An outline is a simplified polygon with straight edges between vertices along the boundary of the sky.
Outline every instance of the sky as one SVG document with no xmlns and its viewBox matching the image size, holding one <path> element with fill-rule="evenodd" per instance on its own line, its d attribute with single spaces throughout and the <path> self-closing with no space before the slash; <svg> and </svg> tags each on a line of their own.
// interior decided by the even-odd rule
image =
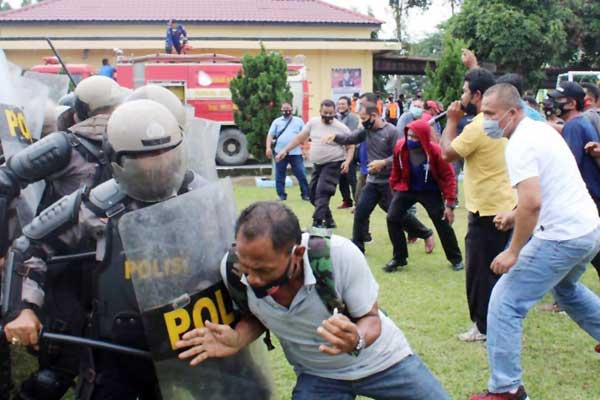
<svg viewBox="0 0 600 400">
<path fill-rule="evenodd" d="M 447 0 L 433 0 L 432 5 L 425 13 L 418 10 L 411 10 L 407 19 L 408 25 L 406 32 L 410 41 L 417 41 L 436 31 L 437 25 L 450 17 L 450 7 Z M 332 4 L 349 9 L 354 9 L 362 13 L 366 14 L 369 3 L 372 8 L 376 18 L 385 21 L 380 34 L 380 38 L 393 38 L 395 26 L 391 11 L 388 5 L 390 0 L 322 0 Z M 7 0 L 14 7 L 19 7 L 22 0 Z"/>
</svg>

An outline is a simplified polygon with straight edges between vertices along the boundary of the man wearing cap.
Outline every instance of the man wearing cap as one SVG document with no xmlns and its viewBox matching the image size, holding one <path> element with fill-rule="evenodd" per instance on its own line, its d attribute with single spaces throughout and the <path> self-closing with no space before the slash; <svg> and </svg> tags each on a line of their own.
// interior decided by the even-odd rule
<svg viewBox="0 0 600 400">
<path fill-rule="evenodd" d="M 565 124 L 562 130 L 562 134 L 575 158 L 577 165 L 589 192 L 600 213 L 600 170 L 593 157 L 586 150 L 586 146 L 596 140 L 597 134 L 594 128 L 590 122 L 581 112 L 584 108 L 584 99 L 586 94 L 582 87 L 576 82 L 562 82 L 559 88 L 550 92 L 549 97 L 553 99 L 555 112 L 558 116 L 565 120 Z M 591 260 L 600 277 L 600 256 Z"/>
</svg>

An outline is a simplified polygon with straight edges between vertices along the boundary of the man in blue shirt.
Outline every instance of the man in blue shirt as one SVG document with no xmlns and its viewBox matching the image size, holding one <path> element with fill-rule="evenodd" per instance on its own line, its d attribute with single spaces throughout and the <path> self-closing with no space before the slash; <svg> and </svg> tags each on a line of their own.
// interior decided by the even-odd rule
<svg viewBox="0 0 600 400">
<path fill-rule="evenodd" d="M 563 82 L 557 90 L 552 91 L 547 95 L 554 100 L 555 113 L 566 122 L 561 132 L 575 158 L 578 167 L 589 192 L 600 212 L 600 169 L 592 156 L 587 152 L 585 148 L 588 143 L 594 142 L 597 136 L 594 128 L 589 120 L 583 116 L 585 92 L 581 86 L 575 82 Z M 600 276 L 600 254 L 591 261 Z"/>
<path fill-rule="evenodd" d="M 270 127 L 266 142 L 266 154 L 267 158 L 271 159 L 291 142 L 304 127 L 304 122 L 299 118 L 292 115 L 292 105 L 286 102 L 282 104 L 281 108 L 282 116 L 274 120 Z M 300 186 L 301 196 L 303 200 L 309 200 L 309 188 L 305 173 L 304 162 L 300 146 L 297 146 L 288 152 L 286 156 L 275 164 L 276 191 L 279 199 L 283 201 L 287 199 L 287 195 L 285 191 L 285 180 L 288 163 L 291 165 L 292 171 L 297 179 Z"/>
<path fill-rule="evenodd" d="M 100 75 L 108 77 L 112 79 L 115 79 L 114 75 L 116 71 L 116 68 L 109 64 L 109 60 L 107 58 L 103 58 L 102 61 L 102 67 L 97 71 L 97 75 Z"/>
<path fill-rule="evenodd" d="M 181 54 L 184 45 L 187 41 L 187 33 L 182 25 L 178 25 L 175 20 L 170 20 L 169 25 L 166 32 L 166 45 L 165 49 L 167 54 L 171 54 L 174 47 L 177 54 Z"/>
</svg>

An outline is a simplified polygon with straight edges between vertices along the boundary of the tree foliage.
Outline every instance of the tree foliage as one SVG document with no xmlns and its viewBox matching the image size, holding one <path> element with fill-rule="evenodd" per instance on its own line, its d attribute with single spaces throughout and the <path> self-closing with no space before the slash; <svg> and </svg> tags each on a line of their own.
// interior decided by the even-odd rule
<svg viewBox="0 0 600 400">
<path fill-rule="evenodd" d="M 563 10 L 562 17 L 567 32 L 568 40 L 568 48 L 570 51 L 565 56 L 566 60 L 585 69 L 600 69 L 600 1 L 596 0 L 562 0 L 561 5 Z"/>
<path fill-rule="evenodd" d="M 562 63 L 567 49 L 567 37 L 560 0 L 465 0 L 460 12 L 450 19 L 449 28 L 452 35 L 466 41 L 471 49 L 475 51 L 479 59 L 495 63 L 501 71 L 515 72 L 524 76 L 529 83 L 534 83 L 542 78 L 542 67 L 546 64 Z"/>
<path fill-rule="evenodd" d="M 247 137 L 249 151 L 256 159 L 264 160 L 264 144 L 271 122 L 280 115 L 280 108 L 283 101 L 292 101 L 292 95 L 287 80 L 287 64 L 280 54 L 267 51 L 261 43 L 261 51 L 257 56 L 247 55 L 242 58 L 242 69 L 230 84 L 233 102 L 237 107 L 234 113 L 235 123 Z"/>
<path fill-rule="evenodd" d="M 405 30 L 403 18 L 407 16 L 410 9 L 417 8 L 424 10 L 428 9 L 431 5 L 431 0 L 389 0 L 389 5 L 392 10 L 396 24 L 396 28 L 395 32 L 396 38 L 401 44 L 404 40 L 404 30 Z"/>
<path fill-rule="evenodd" d="M 11 10 L 12 8 L 8 2 L 0 0 L 0 12 L 3 11 Z"/>
<path fill-rule="evenodd" d="M 437 100 L 448 106 L 453 101 L 459 99 L 462 93 L 463 82 L 466 69 L 461 60 L 461 49 L 467 44 L 459 39 L 454 39 L 448 34 L 446 34 L 443 41 L 441 54 L 434 71 L 428 64 L 426 68 L 426 74 L 428 82 L 425 88 L 425 97 Z"/>
</svg>

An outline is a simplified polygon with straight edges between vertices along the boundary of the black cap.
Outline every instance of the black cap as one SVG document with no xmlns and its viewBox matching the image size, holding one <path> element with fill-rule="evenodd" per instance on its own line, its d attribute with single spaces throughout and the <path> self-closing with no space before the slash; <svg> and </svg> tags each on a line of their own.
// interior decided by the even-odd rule
<svg viewBox="0 0 600 400">
<path fill-rule="evenodd" d="M 565 81 L 560 84 L 560 87 L 555 90 L 551 90 L 548 94 L 549 97 L 554 98 L 562 98 L 566 97 L 583 100 L 585 96 L 585 92 L 579 84 L 575 82 Z"/>
</svg>

